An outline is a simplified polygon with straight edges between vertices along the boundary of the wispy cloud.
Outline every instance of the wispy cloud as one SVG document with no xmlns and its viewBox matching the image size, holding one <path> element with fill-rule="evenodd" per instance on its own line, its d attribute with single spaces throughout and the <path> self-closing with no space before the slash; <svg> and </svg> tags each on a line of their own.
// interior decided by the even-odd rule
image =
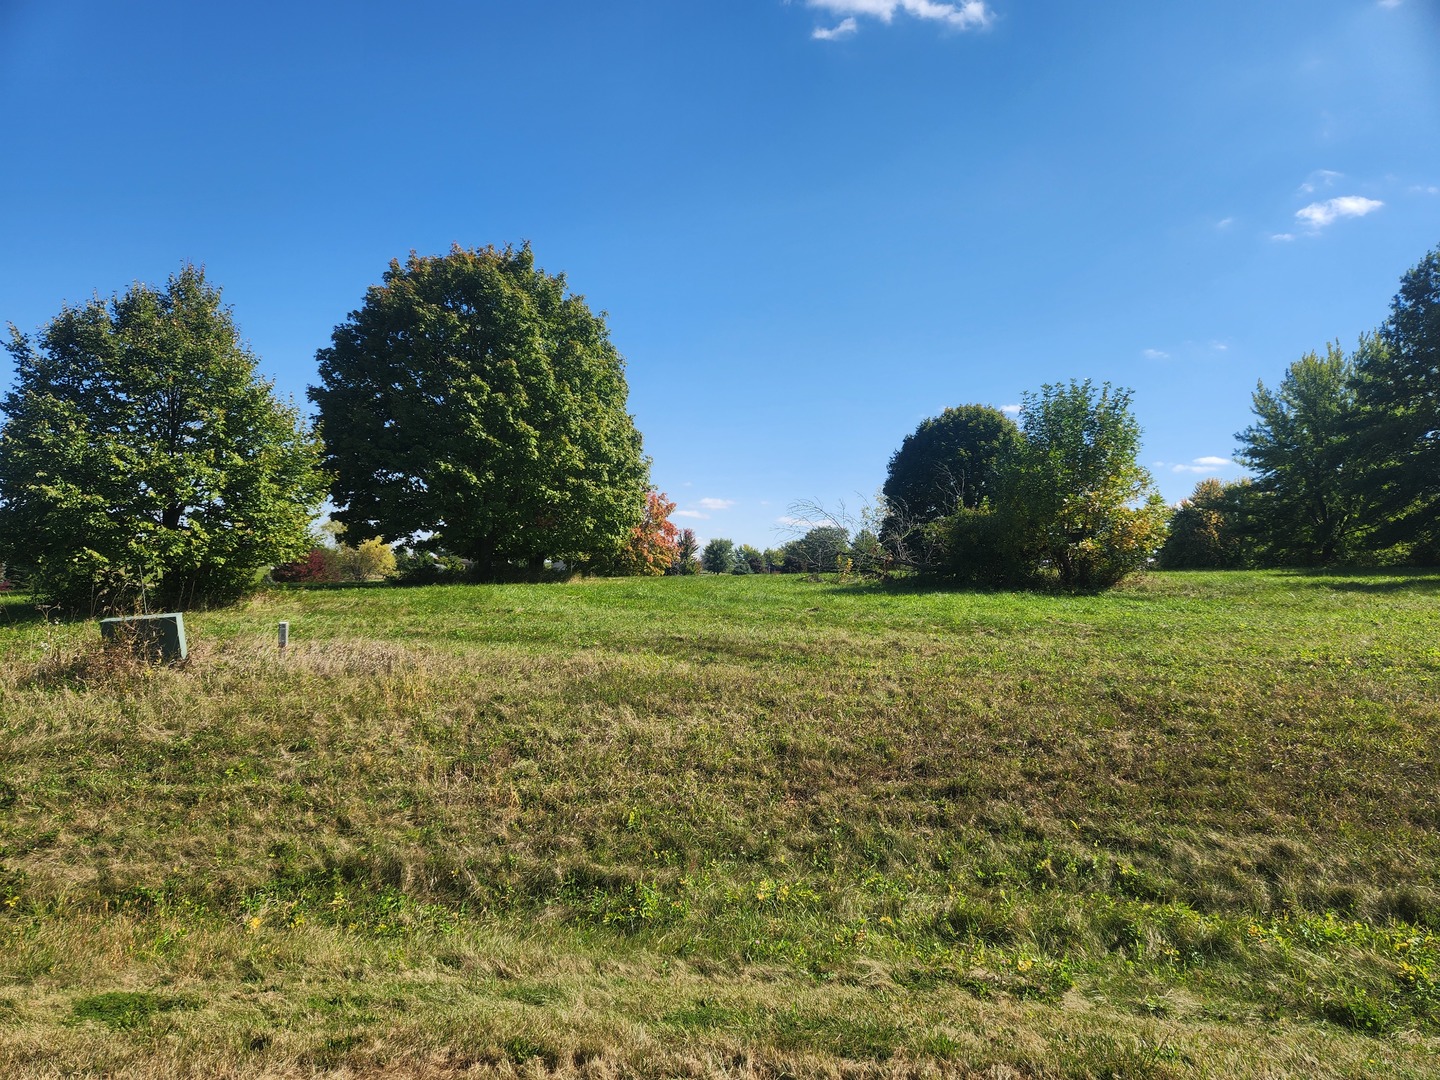
<svg viewBox="0 0 1440 1080">
<path fill-rule="evenodd" d="M 709 515 L 693 510 L 675 510 L 671 516 L 682 518 L 700 520 L 708 520 Z"/>
<path fill-rule="evenodd" d="M 723 510 L 731 508 L 735 505 L 735 500 L 731 499 L 724 499 L 709 497 L 698 499 L 698 504 L 702 509 L 709 510 Z"/>
<path fill-rule="evenodd" d="M 1215 223 L 1215 228 L 1221 230 L 1228 230 L 1234 223 L 1234 217 L 1226 217 Z"/>
<path fill-rule="evenodd" d="M 1142 355 L 1147 359 L 1154 360 L 1161 360 L 1170 358 L 1170 354 L 1162 350 L 1151 348 L 1147 348 L 1142 351 Z"/>
<path fill-rule="evenodd" d="M 1170 466 L 1170 470 L 1175 473 L 1206 474 L 1213 474 L 1236 464 L 1231 458 L 1211 455 L 1196 458 L 1187 464 L 1174 464 Z"/>
<path fill-rule="evenodd" d="M 1013 416 L 1019 414 L 1021 410 L 1021 405 L 1017 403 L 1015 404 L 1006 404 L 999 407 L 999 411 L 1004 414 Z"/>
<path fill-rule="evenodd" d="M 1403 0 L 1378 0 L 1379 4 L 1382 8 L 1391 9 L 1398 8 L 1403 2 Z"/>
<path fill-rule="evenodd" d="M 1299 187 L 1300 193 L 1311 194 L 1321 189 L 1330 187 L 1338 180 L 1343 178 L 1344 174 L 1332 170 L 1320 169 L 1314 171 Z"/>
<path fill-rule="evenodd" d="M 812 34 L 813 38 L 819 40 L 837 40 L 853 35 L 858 29 L 858 21 L 853 17 L 847 17 L 836 26 L 832 28 L 817 27 Z"/>
<path fill-rule="evenodd" d="M 1409 189 L 1410 193 L 1430 195 L 1440 195 L 1440 186 L 1432 185 L 1412 185 Z"/>
<path fill-rule="evenodd" d="M 936 0 L 806 0 L 808 6 L 840 17 L 841 21 L 833 27 L 816 29 L 811 36 L 819 40 L 836 40 L 857 33 L 860 18 L 870 18 L 889 24 L 899 12 L 923 20 L 937 22 L 959 30 L 981 29 L 991 24 L 995 16 L 983 0 L 961 0 L 953 3 Z"/>
<path fill-rule="evenodd" d="M 1385 206 L 1382 201 L 1366 198 L 1362 196 L 1350 195 L 1313 203 L 1296 212 L 1296 218 L 1313 230 L 1319 230 L 1342 218 L 1365 216 Z"/>
<path fill-rule="evenodd" d="M 1290 242 L 1296 239 L 1295 235 L 1291 233 L 1277 233 L 1271 235 L 1270 240 L 1278 242 Z"/>
</svg>

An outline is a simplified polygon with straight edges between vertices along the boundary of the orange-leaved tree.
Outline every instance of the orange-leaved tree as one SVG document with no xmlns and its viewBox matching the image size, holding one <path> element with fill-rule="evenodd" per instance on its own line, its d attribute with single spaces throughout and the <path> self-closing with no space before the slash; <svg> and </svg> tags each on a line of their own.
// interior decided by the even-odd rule
<svg viewBox="0 0 1440 1080">
<path fill-rule="evenodd" d="M 668 518 L 677 506 L 664 493 L 651 489 L 647 492 L 643 520 L 634 527 L 626 544 L 615 561 L 614 572 L 621 575 L 656 576 L 664 574 L 676 560 L 679 543 L 679 530 Z"/>
</svg>

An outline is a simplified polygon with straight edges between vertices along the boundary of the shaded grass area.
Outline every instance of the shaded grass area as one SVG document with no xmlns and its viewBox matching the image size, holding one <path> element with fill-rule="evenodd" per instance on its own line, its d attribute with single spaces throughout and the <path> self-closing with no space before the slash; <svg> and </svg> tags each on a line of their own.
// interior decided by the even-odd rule
<svg viewBox="0 0 1440 1080">
<path fill-rule="evenodd" d="M 634 580 L 555 585 L 269 593 L 239 611 L 189 615 L 192 659 L 183 669 L 145 669 L 97 650 L 93 625 L 33 622 L 15 598 L 0 605 L 0 938 L 0 1070 L 42 1076 L 41 1046 L 137 1075 L 349 1069 L 448 1075 L 466 1070 L 715 1074 L 853 1068 L 879 1075 L 1006 1068 L 1021 1076 L 1424 1075 L 1440 1044 L 1440 770 L 1436 761 L 1440 664 L 1435 574 L 1159 574 L 1102 597 L 953 594 L 771 577 Z M 135 1022 L 117 1026 L 80 1015 L 98 999 Z M 294 644 L 279 656 L 273 624 L 284 618 Z"/>
</svg>

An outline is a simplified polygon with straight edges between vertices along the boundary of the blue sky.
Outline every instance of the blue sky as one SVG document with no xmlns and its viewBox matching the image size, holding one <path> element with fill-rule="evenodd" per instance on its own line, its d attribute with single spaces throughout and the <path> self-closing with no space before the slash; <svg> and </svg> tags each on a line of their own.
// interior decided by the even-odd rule
<svg viewBox="0 0 1440 1080">
<path fill-rule="evenodd" d="M 1202 475 L 1239 476 L 1230 461 L 1257 379 L 1275 385 L 1291 361 L 1335 338 L 1347 347 L 1384 318 L 1401 274 L 1440 242 L 1440 0 L 1276 0 L 1198 4 L 1013 0 L 690 0 L 208 4 L 0 0 L 0 103 L 12 156 L 0 173 L 0 318 L 32 332 L 68 302 L 164 279 L 185 261 L 204 263 L 278 390 L 302 400 L 320 348 L 394 256 L 530 240 L 539 262 L 608 313 L 657 485 L 680 503 L 679 525 L 765 547 L 779 542 L 793 501 L 859 506 L 882 484 L 888 457 L 921 419 L 958 403 L 1012 405 L 1045 382 L 1089 378 L 1132 387 L 1148 465 L 1168 500 L 1182 498 Z"/>
</svg>

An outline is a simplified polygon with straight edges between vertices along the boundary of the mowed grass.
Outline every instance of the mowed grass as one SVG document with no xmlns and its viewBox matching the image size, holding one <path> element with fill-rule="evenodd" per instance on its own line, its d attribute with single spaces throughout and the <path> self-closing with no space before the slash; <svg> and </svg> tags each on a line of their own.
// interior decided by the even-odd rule
<svg viewBox="0 0 1440 1080">
<path fill-rule="evenodd" d="M 94 622 L 49 624 L 12 596 L 0 617 L 0 1076 L 914 1075 L 1090 1077 L 1440 1076 L 1440 574 L 1154 574 L 1098 598 L 939 592 L 800 578 L 609 580 L 562 585 L 271 592 L 236 610 L 187 615 L 192 657 L 184 668 L 146 668 L 100 652 Z M 286 655 L 274 643 L 279 619 L 292 624 Z"/>
</svg>

